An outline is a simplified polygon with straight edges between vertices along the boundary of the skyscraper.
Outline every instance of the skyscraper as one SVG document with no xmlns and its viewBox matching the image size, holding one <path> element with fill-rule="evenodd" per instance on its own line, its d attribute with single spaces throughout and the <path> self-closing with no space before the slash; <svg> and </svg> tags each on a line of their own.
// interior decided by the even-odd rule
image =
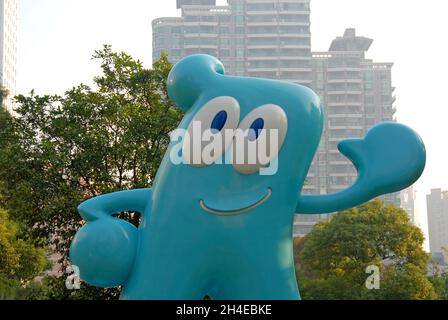
<svg viewBox="0 0 448 320">
<path fill-rule="evenodd" d="M 405 210 L 407 212 L 411 222 L 416 226 L 420 226 L 419 215 L 418 207 L 417 202 L 417 193 L 412 186 L 409 188 L 404 190 L 400 193 L 401 203 L 401 208 Z"/>
<path fill-rule="evenodd" d="M 321 144 L 312 166 L 303 192 L 309 194 L 322 194 L 339 192 L 351 185 L 357 176 L 356 171 L 351 162 L 340 154 L 337 148 L 338 143 L 345 138 L 363 137 L 370 128 L 380 121 L 394 121 L 395 103 L 394 88 L 392 84 L 392 63 L 378 63 L 366 58 L 365 54 L 373 43 L 373 39 L 357 36 L 355 29 L 347 29 L 344 35 L 335 39 L 327 52 L 311 52 L 310 14 L 310 0 L 228 0 L 228 6 L 216 6 L 214 1 L 178 1 L 178 5 L 182 10 L 182 16 L 178 18 L 161 18 L 153 21 L 153 60 L 157 60 L 163 50 L 168 54 L 170 61 L 175 63 L 185 56 L 197 53 L 205 53 L 215 56 L 223 62 L 227 74 L 284 80 L 311 87 L 322 98 L 326 113 L 326 121 Z M 308 233 L 319 220 L 328 218 L 331 213 L 321 215 L 296 216 L 295 236 L 302 236 Z M 400 193 L 383 196 L 385 202 L 400 205 Z"/>
<path fill-rule="evenodd" d="M 378 63 L 366 58 L 365 54 L 373 43 L 373 39 L 357 36 L 355 29 L 350 28 L 345 31 L 344 35 L 333 40 L 328 52 L 313 52 L 313 79 L 312 88 L 321 98 L 325 107 L 325 121 L 323 138 L 307 179 L 308 184 L 304 188 L 304 193 L 313 194 L 323 194 L 340 192 L 354 183 L 357 177 L 357 173 L 352 163 L 341 154 L 337 147 L 340 141 L 346 138 L 359 138 L 364 137 L 368 130 L 376 124 L 385 121 L 394 121 L 395 103 L 394 88 L 392 84 L 392 63 Z M 319 220 L 329 218 L 329 214 L 322 215 L 305 215 L 296 217 L 295 236 L 302 236 L 307 234 Z M 400 193 L 395 193 L 382 197 L 386 203 L 390 203 L 400 206 Z"/>
<path fill-rule="evenodd" d="M 228 6 L 216 6 L 214 1 L 184 1 L 180 0 L 176 3 L 182 10 L 182 16 L 178 18 L 160 18 L 153 21 L 153 61 L 160 57 L 161 51 L 165 51 L 174 63 L 186 56 L 197 53 L 204 53 L 212 55 L 220 59 L 223 63 L 228 74 L 280 79 L 310 86 L 312 81 L 311 58 L 310 9 L 310 0 L 274 0 L 270 1 L 254 0 L 228 0 Z"/>
<path fill-rule="evenodd" d="M 17 34 L 18 12 L 18 0 L 0 0 L 0 80 L 2 88 L 6 89 L 8 93 L 8 97 L 4 101 L 4 105 L 9 111 L 12 107 L 12 99 L 16 94 L 16 76 L 17 54 Z"/>
<path fill-rule="evenodd" d="M 444 252 L 441 248 L 446 248 L 448 251 L 448 191 L 443 191 L 440 189 L 432 189 L 430 195 L 427 195 L 427 203 L 428 225 L 430 247 L 430 251 L 433 256 L 442 256 Z"/>
</svg>

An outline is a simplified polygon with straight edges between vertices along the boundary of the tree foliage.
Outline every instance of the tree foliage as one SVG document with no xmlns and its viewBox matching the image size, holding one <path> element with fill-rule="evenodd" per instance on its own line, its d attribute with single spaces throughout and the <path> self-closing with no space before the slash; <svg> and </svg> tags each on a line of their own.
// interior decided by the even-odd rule
<svg viewBox="0 0 448 320">
<path fill-rule="evenodd" d="M 435 259 L 433 258 L 430 265 L 430 275 L 429 279 L 433 285 L 437 293 L 439 300 L 448 300 L 448 268 L 443 260 Z M 442 251 L 445 257 L 448 256 L 448 248 L 442 248 Z"/>
<path fill-rule="evenodd" d="M 74 235 L 81 225 L 81 219 L 76 208 L 82 201 L 97 195 L 122 190 L 150 186 L 169 142 L 169 133 L 176 128 L 181 118 L 181 113 L 168 99 L 166 88 L 167 77 L 172 67 L 165 55 L 149 69 L 145 69 L 141 63 L 125 53 L 114 52 L 109 45 L 94 53 L 93 59 L 100 62 L 102 73 L 96 77 L 92 88 L 83 84 L 68 90 L 63 96 L 53 95 L 38 96 L 33 91 L 27 96 L 17 96 L 17 116 L 12 123 L 10 143 L 0 149 L 0 204 L 10 212 L 12 218 L 26 227 L 26 236 L 43 245 L 50 245 L 63 256 L 62 263 L 67 264 L 68 248 Z M 138 215 L 133 213 L 122 213 L 122 217 L 137 225 L 139 221 Z M 112 292 L 110 296 L 115 297 L 117 292 Z"/>
<path fill-rule="evenodd" d="M 377 200 L 353 209 L 342 212 L 335 216 L 330 221 L 320 222 L 306 238 L 296 243 L 299 281 L 304 299 L 432 299 L 436 297 L 433 286 L 426 276 L 429 255 L 423 250 L 424 237 L 420 229 L 410 223 L 407 215 L 404 211 L 393 206 L 384 206 L 383 201 Z M 370 266 L 377 266 L 380 271 L 380 290 L 368 290 L 365 284 L 369 275 L 365 270 Z"/>
<path fill-rule="evenodd" d="M 21 288 L 27 285 L 37 276 L 42 273 L 47 265 L 47 261 L 44 252 L 43 248 L 37 248 L 31 243 L 20 238 L 19 235 L 19 225 L 10 220 L 6 210 L 0 209 L 0 299 L 11 299 L 17 297 Z"/>
</svg>

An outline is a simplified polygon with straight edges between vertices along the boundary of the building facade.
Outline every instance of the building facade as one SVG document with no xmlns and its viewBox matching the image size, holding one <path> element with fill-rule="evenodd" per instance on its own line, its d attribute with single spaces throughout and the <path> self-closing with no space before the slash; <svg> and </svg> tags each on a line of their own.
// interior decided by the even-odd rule
<svg viewBox="0 0 448 320">
<path fill-rule="evenodd" d="M 226 69 L 227 74 L 278 79 L 282 79 L 301 84 L 311 86 L 312 80 L 311 57 L 310 10 L 310 0 L 229 0 L 227 6 L 216 6 L 216 1 L 185 1 L 179 0 L 177 4 L 182 9 L 182 16 L 178 18 L 161 18 L 153 21 L 153 62 L 159 58 L 162 51 L 166 52 L 170 60 L 174 63 L 191 54 L 202 53 L 213 55 L 222 61 Z"/>
<path fill-rule="evenodd" d="M 357 173 L 352 163 L 339 152 L 338 147 L 339 142 L 346 138 L 363 138 L 369 129 L 379 122 L 388 121 L 394 121 L 395 107 L 394 87 L 392 85 L 392 63 L 378 63 L 366 58 L 365 55 L 374 40 L 358 36 L 355 29 L 347 29 L 342 37 L 338 37 L 332 42 L 328 52 L 316 52 L 312 53 L 313 73 L 312 89 L 321 97 L 325 107 L 325 121 L 323 138 L 309 174 L 307 184 L 304 188 L 304 193 L 313 194 L 326 194 L 339 192 L 347 188 L 354 183 L 357 177 Z M 297 216 L 294 231 L 296 236 L 305 236 L 319 220 L 329 218 L 331 214 L 322 215 L 303 215 Z M 382 197 L 384 201 L 401 207 L 400 193 L 395 193 Z"/>
<path fill-rule="evenodd" d="M 177 4 L 182 11 L 181 18 L 160 18 L 153 21 L 153 61 L 157 60 L 163 51 L 167 53 L 170 60 L 174 63 L 191 54 L 202 53 L 213 55 L 223 62 L 227 74 L 285 80 L 310 87 L 322 98 L 326 112 L 324 132 L 319 150 L 314 160 L 303 192 L 309 194 L 324 194 L 338 192 L 350 186 L 357 177 L 356 171 L 350 161 L 341 155 L 337 148 L 338 143 L 345 138 L 363 137 L 372 126 L 381 121 L 394 121 L 394 88 L 392 84 L 392 63 L 377 63 L 364 56 L 374 40 L 357 36 L 355 29 L 347 29 L 344 35 L 335 39 L 332 43 L 328 52 L 311 52 L 310 12 L 310 0 L 228 0 L 228 6 L 216 6 L 216 1 L 179 0 Z M 294 231 L 296 237 L 306 235 L 319 220 L 329 218 L 331 213 L 323 215 L 309 215 L 297 216 Z M 400 193 L 384 196 L 385 201 L 400 206 Z"/>
<path fill-rule="evenodd" d="M 18 17 L 18 0 L 0 0 L 0 77 L 1 87 L 7 90 L 8 95 L 6 99 L 4 99 L 3 104 L 7 109 L 11 110 L 13 106 L 12 99 L 16 94 L 17 54 L 17 39 Z"/>
<path fill-rule="evenodd" d="M 400 195 L 401 204 L 401 208 L 407 212 L 410 220 L 415 226 L 417 226 L 421 227 L 417 199 L 417 190 L 416 192 L 412 186 L 407 189 L 402 191 Z"/>
<path fill-rule="evenodd" d="M 447 254 L 443 249 L 444 248 L 448 249 L 448 191 L 443 191 L 440 189 L 432 189 L 431 192 L 427 197 L 428 230 L 429 234 L 430 251 L 433 256 L 442 256 Z"/>
</svg>

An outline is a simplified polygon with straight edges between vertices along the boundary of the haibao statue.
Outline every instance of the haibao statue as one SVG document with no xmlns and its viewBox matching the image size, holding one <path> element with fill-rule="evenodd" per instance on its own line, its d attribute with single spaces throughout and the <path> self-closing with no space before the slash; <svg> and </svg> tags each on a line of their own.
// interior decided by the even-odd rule
<svg viewBox="0 0 448 320">
<path fill-rule="evenodd" d="M 331 213 L 358 205 L 381 195 L 402 190 L 415 182 L 424 170 L 426 155 L 423 141 L 413 130 L 401 124 L 383 123 L 372 128 L 364 139 L 343 140 L 339 145 L 340 152 L 350 159 L 358 170 L 358 177 L 354 185 L 339 193 L 326 195 L 300 195 L 322 135 L 324 118 L 323 107 L 318 96 L 311 89 L 291 83 L 263 79 L 225 76 L 223 64 L 209 55 L 194 55 L 184 59 L 175 66 L 169 76 L 168 87 L 169 96 L 186 114 L 179 127 L 191 133 L 192 124 L 196 121 L 216 135 L 225 130 L 250 130 L 247 138 L 250 144 L 266 137 L 259 134 L 262 130 L 277 130 L 278 153 L 270 154 L 269 161 L 277 165 L 273 174 L 261 173 L 267 167 L 257 163 L 227 164 L 226 160 L 241 149 L 232 147 L 234 138 L 224 139 L 220 150 L 213 153 L 215 162 L 211 164 L 189 162 L 173 163 L 172 153 L 188 153 L 190 145 L 186 141 L 181 149 L 173 139 L 161 164 L 151 189 L 132 190 L 103 195 L 89 200 L 79 205 L 79 212 L 86 223 L 74 238 L 70 252 L 71 262 L 80 268 L 80 277 L 90 284 L 100 287 L 122 286 L 122 299 L 202 299 L 207 295 L 214 299 L 258 300 L 273 299 L 300 299 L 295 273 L 292 244 L 294 214 L 307 214 Z M 111 216 L 122 211 L 134 211 L 143 214 L 139 228 Z"/>
</svg>

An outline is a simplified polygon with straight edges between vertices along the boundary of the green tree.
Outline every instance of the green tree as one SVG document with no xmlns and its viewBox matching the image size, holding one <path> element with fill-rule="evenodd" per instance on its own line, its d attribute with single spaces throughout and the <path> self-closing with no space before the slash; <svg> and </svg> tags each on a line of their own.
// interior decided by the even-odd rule
<svg viewBox="0 0 448 320">
<path fill-rule="evenodd" d="M 441 261 L 437 261 L 433 259 L 431 262 L 430 274 L 431 274 L 430 278 L 429 278 L 435 289 L 437 293 L 439 300 L 448 300 L 448 270 L 445 266 L 441 266 Z M 445 257 L 448 256 L 448 248 L 442 248 Z"/>
<path fill-rule="evenodd" d="M 26 227 L 26 236 L 39 244 L 49 245 L 62 255 L 62 267 L 67 266 L 69 245 L 75 233 L 81 226 L 81 219 L 76 208 L 82 201 L 97 195 L 127 189 L 150 186 L 170 140 L 169 133 L 176 128 L 182 116 L 181 112 L 167 99 L 166 80 L 172 66 L 165 55 L 149 69 L 145 69 L 141 63 L 125 53 L 114 52 L 109 45 L 94 53 L 93 59 L 100 62 L 102 73 L 94 79 L 94 88 L 82 84 L 69 90 L 63 96 L 53 95 L 38 96 L 32 91 L 29 96 L 17 96 L 17 116 L 12 123 L 12 142 L 0 150 L 0 204 L 9 211 L 12 218 Z M 77 292 L 77 296 L 84 295 L 100 298 L 117 298 L 117 290 L 95 290 L 83 284 L 84 292 Z M 126 212 L 120 216 L 137 225 L 139 221 L 138 213 Z M 64 279 L 59 279 L 58 288 L 62 288 Z M 55 285 L 55 281 L 49 281 L 44 285 Z"/>
<path fill-rule="evenodd" d="M 44 269 L 47 265 L 47 261 L 44 252 L 43 248 L 37 248 L 31 243 L 20 238 L 19 235 L 19 225 L 10 220 L 6 210 L 0 209 L 0 299 L 10 299 L 17 298 L 19 295 L 32 280 L 44 271 Z"/>
<path fill-rule="evenodd" d="M 353 209 L 342 212 L 335 216 L 331 220 L 319 223 L 308 236 L 297 244 L 298 277 L 304 299 L 434 299 L 436 295 L 433 286 L 426 276 L 429 255 L 423 251 L 424 237 L 420 229 L 411 224 L 406 213 L 401 209 L 391 206 L 385 206 L 381 200 L 376 200 Z M 380 272 L 380 290 L 368 290 L 365 285 L 369 275 L 366 271 L 368 266 L 376 266 Z"/>
</svg>

